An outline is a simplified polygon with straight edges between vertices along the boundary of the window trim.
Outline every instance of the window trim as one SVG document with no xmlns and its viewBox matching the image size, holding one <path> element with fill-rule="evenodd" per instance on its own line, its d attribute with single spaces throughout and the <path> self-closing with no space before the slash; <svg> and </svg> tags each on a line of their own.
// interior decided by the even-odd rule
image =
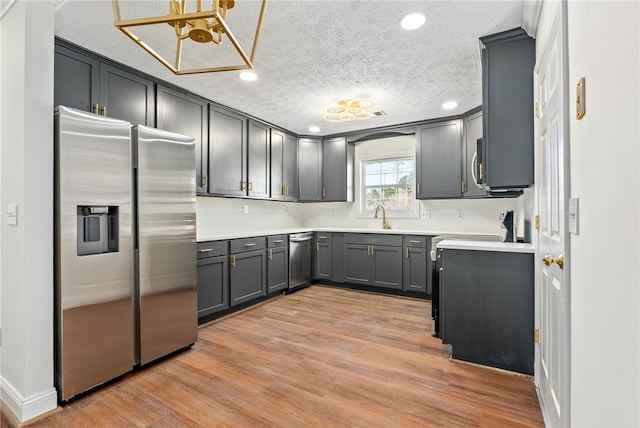
<svg viewBox="0 0 640 428">
<path fill-rule="evenodd" d="M 414 168 L 414 178 L 413 189 L 412 210 L 386 210 L 386 218 L 409 219 L 419 219 L 419 205 L 418 201 L 415 197 L 416 193 L 416 185 L 415 181 L 417 165 L 416 164 L 416 155 L 415 151 L 401 151 L 399 152 L 393 152 L 374 154 L 367 156 L 363 156 L 356 159 L 356 165 L 357 169 L 356 173 L 358 178 L 357 187 L 357 200 L 358 204 L 356 218 L 373 218 L 373 210 L 365 210 L 365 191 L 364 164 L 366 163 L 379 161 L 380 162 L 393 160 L 408 159 L 413 160 Z"/>
</svg>

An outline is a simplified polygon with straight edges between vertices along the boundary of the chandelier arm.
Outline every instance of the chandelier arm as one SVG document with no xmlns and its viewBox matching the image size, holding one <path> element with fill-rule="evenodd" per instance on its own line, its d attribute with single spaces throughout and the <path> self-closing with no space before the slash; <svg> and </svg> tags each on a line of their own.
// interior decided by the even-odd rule
<svg viewBox="0 0 640 428">
<path fill-rule="evenodd" d="M 255 34 L 254 41 L 251 54 L 251 64 L 253 64 L 255 57 L 260 36 L 263 21 L 266 10 L 267 4 L 267 0 L 263 0 Z"/>
<path fill-rule="evenodd" d="M 243 59 L 249 68 L 253 70 L 253 65 L 252 63 L 235 37 L 226 24 L 226 23 L 217 13 L 215 18 L 216 18 L 222 28 L 224 33 L 226 34 L 238 53 Z M 254 46 L 255 48 L 255 43 Z"/>
<path fill-rule="evenodd" d="M 177 42 L 176 50 L 175 69 L 179 71 L 181 66 L 182 46 L 182 41 L 186 36 L 184 37 L 178 37 Z"/>
</svg>

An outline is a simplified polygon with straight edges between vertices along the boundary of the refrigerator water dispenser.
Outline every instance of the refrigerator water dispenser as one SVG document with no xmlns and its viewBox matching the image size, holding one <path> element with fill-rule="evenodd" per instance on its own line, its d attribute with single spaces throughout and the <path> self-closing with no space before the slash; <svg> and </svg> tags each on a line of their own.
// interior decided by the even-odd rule
<svg viewBox="0 0 640 428">
<path fill-rule="evenodd" d="M 77 206 L 77 255 L 82 256 L 107 253 L 112 252 L 118 252 L 118 232 L 119 227 L 118 210 L 118 206 Z"/>
</svg>

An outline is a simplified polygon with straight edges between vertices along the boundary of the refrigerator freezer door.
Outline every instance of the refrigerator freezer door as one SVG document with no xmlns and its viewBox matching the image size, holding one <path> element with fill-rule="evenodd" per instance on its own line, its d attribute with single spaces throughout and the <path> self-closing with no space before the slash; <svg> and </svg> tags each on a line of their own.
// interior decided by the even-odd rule
<svg viewBox="0 0 640 428">
<path fill-rule="evenodd" d="M 191 138 L 137 124 L 133 131 L 134 142 L 137 146 L 137 185 L 139 289 L 140 309 L 139 314 L 140 332 L 139 343 L 140 363 L 145 364 L 194 343 L 197 339 L 197 330 L 196 209 L 195 141 Z"/>
<path fill-rule="evenodd" d="M 60 399 L 64 401 L 84 391 L 130 371 L 134 364 L 133 342 L 134 336 L 132 295 L 133 291 L 133 247 L 131 231 L 131 190 L 130 123 L 103 117 L 59 106 L 55 118 L 55 213 L 55 258 L 56 382 Z M 106 250 L 88 251 L 83 247 L 98 244 L 101 239 L 105 242 Z"/>
</svg>

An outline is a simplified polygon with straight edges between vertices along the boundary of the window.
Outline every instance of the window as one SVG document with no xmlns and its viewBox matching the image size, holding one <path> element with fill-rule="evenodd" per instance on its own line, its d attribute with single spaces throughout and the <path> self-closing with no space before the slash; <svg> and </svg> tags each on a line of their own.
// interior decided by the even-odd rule
<svg viewBox="0 0 640 428">
<path fill-rule="evenodd" d="M 397 157 L 373 160 L 362 160 L 361 165 L 361 216 L 371 216 L 379 205 L 384 207 L 388 217 L 417 217 L 417 204 L 414 197 L 415 179 L 415 159 L 411 157 Z"/>
</svg>

